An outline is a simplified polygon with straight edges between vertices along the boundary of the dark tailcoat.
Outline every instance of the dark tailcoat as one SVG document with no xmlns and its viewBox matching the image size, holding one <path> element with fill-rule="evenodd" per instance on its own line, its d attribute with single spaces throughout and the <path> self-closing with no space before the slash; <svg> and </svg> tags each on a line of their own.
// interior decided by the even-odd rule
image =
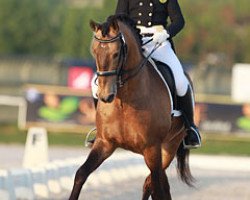
<svg viewBox="0 0 250 200">
<path fill-rule="evenodd" d="M 118 0 L 118 2 L 116 10 L 116 14 L 126 14 L 135 21 L 137 25 L 149 27 L 156 25 L 163 25 L 169 33 L 171 38 L 175 36 L 176 34 L 180 32 L 183 27 L 185 22 L 179 5 L 177 0 Z M 168 18 L 170 19 L 170 24 L 167 24 Z"/>
</svg>

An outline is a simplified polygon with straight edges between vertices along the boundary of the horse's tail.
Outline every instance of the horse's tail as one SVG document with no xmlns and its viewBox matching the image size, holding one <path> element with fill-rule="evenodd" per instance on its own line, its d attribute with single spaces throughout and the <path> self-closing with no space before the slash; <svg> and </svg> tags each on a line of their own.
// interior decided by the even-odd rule
<svg viewBox="0 0 250 200">
<path fill-rule="evenodd" d="M 177 151 L 177 170 L 178 174 L 182 181 L 186 183 L 188 185 L 192 187 L 194 186 L 193 183 L 195 180 L 191 173 L 189 165 L 189 156 L 190 150 L 184 148 L 183 143 L 181 143 Z"/>
</svg>

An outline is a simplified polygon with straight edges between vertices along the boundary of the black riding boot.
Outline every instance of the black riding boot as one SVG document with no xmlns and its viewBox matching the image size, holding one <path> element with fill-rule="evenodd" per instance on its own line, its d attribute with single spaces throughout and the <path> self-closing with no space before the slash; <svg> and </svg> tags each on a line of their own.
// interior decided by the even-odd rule
<svg viewBox="0 0 250 200">
<path fill-rule="evenodd" d="M 87 140 L 86 146 L 91 147 L 95 141 L 95 137 L 89 140 Z M 96 110 L 98 102 L 98 99 L 94 98 L 93 97 L 94 107 L 95 105 L 95 110 Z M 91 132 L 92 134 L 95 130 L 96 132 L 96 127 L 95 127 L 91 129 L 87 135 L 87 136 L 91 135 Z"/>
<path fill-rule="evenodd" d="M 198 128 L 195 126 L 193 116 L 194 118 L 194 105 L 193 100 L 194 102 L 193 93 L 193 92 L 189 85 L 187 92 L 184 96 L 180 97 L 178 95 L 178 101 L 179 109 L 182 111 L 185 123 L 187 130 L 187 136 L 183 139 L 184 148 L 188 149 L 197 148 L 201 146 L 201 139 Z"/>
</svg>

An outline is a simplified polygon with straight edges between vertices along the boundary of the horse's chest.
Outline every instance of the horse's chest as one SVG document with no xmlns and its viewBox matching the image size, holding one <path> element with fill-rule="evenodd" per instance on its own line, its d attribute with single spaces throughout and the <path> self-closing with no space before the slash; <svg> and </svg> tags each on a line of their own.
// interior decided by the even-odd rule
<svg viewBox="0 0 250 200">
<path fill-rule="evenodd" d="M 116 108 L 118 109 L 107 109 L 104 111 L 100 113 L 99 117 L 103 123 L 103 124 L 107 124 L 110 126 L 117 124 L 119 127 L 119 129 L 123 129 L 126 130 L 131 129 L 128 127 L 135 127 L 142 126 L 144 127 L 146 121 L 150 121 L 150 115 L 148 111 L 140 111 L 133 109 L 120 109 Z"/>
<path fill-rule="evenodd" d="M 160 130 L 167 130 L 165 119 L 163 120 L 164 117 L 160 117 L 156 116 L 159 112 L 153 112 L 149 109 L 142 109 L 142 107 L 136 107 L 128 106 L 125 108 L 116 106 L 118 107 L 113 107 L 108 110 L 108 106 L 97 115 L 99 120 L 97 121 L 101 122 L 101 133 L 102 137 L 110 141 L 115 142 L 119 146 L 123 148 L 132 150 L 133 149 L 143 149 L 148 142 L 153 143 L 156 137 L 151 135 L 157 134 L 155 133 L 159 134 Z"/>
<path fill-rule="evenodd" d="M 128 141 L 133 143 L 135 144 L 138 140 L 141 143 L 143 133 L 144 137 L 149 133 L 152 125 L 151 122 L 151 117 L 149 113 L 145 111 L 127 110 L 115 110 L 117 111 L 110 112 L 110 111 L 102 113 L 101 118 L 103 130 L 105 133 L 107 138 L 108 137 L 112 139 L 112 140 L 116 139 L 118 143 L 128 143 Z"/>
</svg>

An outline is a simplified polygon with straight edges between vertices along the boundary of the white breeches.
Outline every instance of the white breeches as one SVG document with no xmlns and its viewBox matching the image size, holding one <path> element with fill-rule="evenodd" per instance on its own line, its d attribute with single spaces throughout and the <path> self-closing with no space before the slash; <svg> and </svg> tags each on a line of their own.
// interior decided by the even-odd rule
<svg viewBox="0 0 250 200">
<path fill-rule="evenodd" d="M 161 44 L 161 46 L 150 56 L 154 59 L 164 63 L 168 65 L 172 71 L 174 77 L 177 93 L 178 96 L 184 96 L 186 93 L 188 88 L 189 82 L 185 75 L 181 64 L 179 60 L 173 50 L 169 41 L 166 41 Z M 152 51 L 155 46 L 154 42 L 152 41 L 143 46 L 145 50 L 145 54 L 147 55 Z M 147 38 L 143 38 L 143 42 L 145 42 L 149 40 L 148 36 Z"/>
<path fill-rule="evenodd" d="M 172 71 L 174 78 L 178 97 L 179 96 L 184 96 L 186 93 L 188 88 L 189 82 L 187 78 L 184 73 L 182 66 L 180 62 L 172 48 L 170 43 L 167 39 L 167 41 L 163 42 L 151 56 L 154 59 L 164 63 L 168 65 Z M 155 32 L 160 31 L 165 28 L 164 27 L 160 25 L 158 26 L 146 27 L 140 26 L 136 27 L 141 30 L 141 34 L 149 33 L 153 33 L 154 34 Z M 147 55 L 152 51 L 156 44 L 152 41 L 142 46 L 145 50 L 145 54 Z M 144 43 L 151 39 L 151 37 L 143 37 L 143 43 Z"/>
</svg>

